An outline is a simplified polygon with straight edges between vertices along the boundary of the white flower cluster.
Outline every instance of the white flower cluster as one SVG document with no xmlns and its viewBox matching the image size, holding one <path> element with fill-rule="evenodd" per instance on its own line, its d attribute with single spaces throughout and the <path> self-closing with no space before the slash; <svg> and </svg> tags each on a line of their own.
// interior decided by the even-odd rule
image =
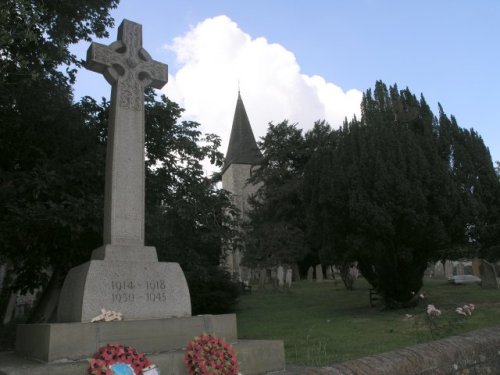
<svg viewBox="0 0 500 375">
<path fill-rule="evenodd" d="M 119 321 L 123 320 L 122 313 L 109 310 L 102 308 L 101 310 L 101 314 L 91 319 L 91 322 L 106 321 L 104 322 L 115 321 Z"/>
<path fill-rule="evenodd" d="M 430 316 L 440 316 L 441 314 L 441 310 L 437 309 L 433 304 L 429 304 L 427 307 L 427 315 Z"/>
<path fill-rule="evenodd" d="M 465 316 L 470 316 L 475 309 L 475 305 L 473 304 L 465 304 L 465 305 L 456 308 L 458 309 L 454 310 L 459 314 Z"/>
</svg>

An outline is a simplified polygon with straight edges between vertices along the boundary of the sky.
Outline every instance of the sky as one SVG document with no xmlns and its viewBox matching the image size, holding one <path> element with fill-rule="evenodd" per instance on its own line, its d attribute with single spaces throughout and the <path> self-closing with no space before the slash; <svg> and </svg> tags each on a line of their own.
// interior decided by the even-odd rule
<svg viewBox="0 0 500 375">
<path fill-rule="evenodd" d="M 116 27 L 110 31 L 110 38 L 96 41 L 107 45 L 116 40 L 118 26 L 124 18 L 142 24 L 144 47 L 155 60 L 169 64 L 169 82 L 161 91 L 185 109 L 184 119 L 200 122 L 203 133 L 215 133 L 222 138 L 221 152 L 226 152 L 239 89 L 257 140 L 265 134 L 269 122 L 278 123 L 286 119 L 306 131 L 311 128 L 316 120 L 325 119 L 336 129 L 344 119 L 360 114 L 359 104 L 363 93 L 380 79 L 388 85 L 397 84 L 400 89 L 408 87 L 417 96 L 423 94 L 435 115 L 440 102 L 448 115 L 454 115 L 461 127 L 475 129 L 482 137 L 494 160 L 500 160 L 500 0 L 422 0 L 416 1 L 380 0 L 121 0 L 118 8 L 112 11 Z M 97 98 L 110 96 L 110 87 L 101 75 L 81 69 L 75 87 L 75 98 L 87 95 Z M 84 59 L 89 43 L 85 42 L 72 47 L 73 52 Z"/>
</svg>

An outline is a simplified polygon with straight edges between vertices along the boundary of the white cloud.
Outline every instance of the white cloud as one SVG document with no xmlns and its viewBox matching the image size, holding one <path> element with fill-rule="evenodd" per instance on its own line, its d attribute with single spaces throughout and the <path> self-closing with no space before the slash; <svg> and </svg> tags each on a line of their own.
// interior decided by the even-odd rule
<svg viewBox="0 0 500 375">
<path fill-rule="evenodd" d="M 202 21 L 184 35 L 176 38 L 167 48 L 175 53 L 180 67 L 175 74 L 169 77 L 169 84 L 164 88 L 165 94 L 185 108 L 185 117 L 202 123 L 202 132 L 217 133 L 223 140 L 222 151 L 226 151 L 237 97 L 238 81 L 240 82 L 241 94 L 255 135 L 257 139 L 265 134 L 269 121 L 277 122 L 287 119 L 306 130 L 311 128 L 316 120 L 325 119 L 334 127 L 340 126 L 345 117 L 350 118 L 355 114 L 359 117 L 359 109 L 362 93 L 357 90 L 344 91 L 334 83 L 326 82 L 323 77 L 301 74 L 299 65 L 293 53 L 277 43 L 269 43 L 263 36 L 254 39 L 239 28 L 237 24 L 224 15 Z"/>
</svg>

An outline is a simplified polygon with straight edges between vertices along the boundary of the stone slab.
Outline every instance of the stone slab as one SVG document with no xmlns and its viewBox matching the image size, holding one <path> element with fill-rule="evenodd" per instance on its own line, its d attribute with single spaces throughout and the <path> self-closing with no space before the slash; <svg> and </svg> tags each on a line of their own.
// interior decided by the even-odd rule
<svg viewBox="0 0 500 375">
<path fill-rule="evenodd" d="M 478 277 L 473 275 L 456 275 L 447 280 L 452 284 L 458 284 L 456 285 L 465 284 L 471 284 L 475 283 L 480 284 L 482 280 Z"/>
<path fill-rule="evenodd" d="M 177 263 L 133 261 L 103 260 L 91 260 L 70 270 L 66 278 L 61 292 L 57 318 L 57 322 L 89 322 L 101 313 L 102 308 L 122 313 L 125 320 L 138 320 L 190 316 L 191 312 L 190 294 L 185 277 L 180 267 Z"/>
<path fill-rule="evenodd" d="M 285 359 L 283 342 L 275 340 L 242 340 L 233 344 L 239 363 L 239 372 L 246 375 L 255 375 L 284 370 L 285 366 Z M 0 375 L 87 375 L 88 364 L 87 360 L 71 361 L 61 361 L 49 364 L 27 359 L 16 355 L 12 352 L 0 353 Z M 159 367 L 162 374 L 175 375 L 188 375 L 183 365 L 184 350 L 178 350 L 163 353 L 149 354 L 145 351 L 149 359 Z M 143 351 L 139 346 L 138 350 Z"/>
<path fill-rule="evenodd" d="M 490 263 L 483 259 L 480 265 L 480 272 L 482 283 L 482 287 L 486 289 L 499 289 L 499 283 L 494 265 Z"/>
<path fill-rule="evenodd" d="M 74 360 L 78 360 L 91 357 L 96 350 L 103 345 L 117 342 L 134 347 L 142 351 L 151 353 L 169 351 L 182 348 L 193 338 L 203 333 L 211 333 L 219 337 L 223 337 L 229 342 L 237 342 L 237 336 L 236 317 L 233 313 L 223 315 L 203 315 L 183 318 L 87 323 L 22 324 L 17 326 L 16 345 L 16 353 L 21 356 L 47 362 Z"/>
</svg>

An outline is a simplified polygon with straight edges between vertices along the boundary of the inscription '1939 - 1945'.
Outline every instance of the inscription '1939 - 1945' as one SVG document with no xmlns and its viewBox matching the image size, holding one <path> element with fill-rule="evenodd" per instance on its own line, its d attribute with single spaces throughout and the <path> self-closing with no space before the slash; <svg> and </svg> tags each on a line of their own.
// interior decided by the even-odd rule
<svg viewBox="0 0 500 375">
<path fill-rule="evenodd" d="M 156 302 L 167 302 L 167 297 L 165 292 L 166 286 L 165 280 L 147 280 L 140 282 L 129 280 L 115 280 L 111 282 L 112 296 L 112 301 L 113 303 Z"/>
</svg>

